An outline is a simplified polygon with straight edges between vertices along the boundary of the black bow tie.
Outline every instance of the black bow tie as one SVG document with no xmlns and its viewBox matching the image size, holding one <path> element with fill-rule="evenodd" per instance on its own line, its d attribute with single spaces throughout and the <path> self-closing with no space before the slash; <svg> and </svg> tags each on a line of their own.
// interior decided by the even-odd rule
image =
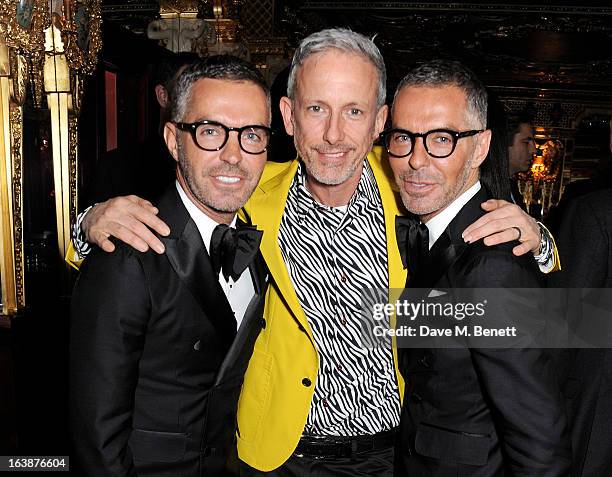
<svg viewBox="0 0 612 477">
<path fill-rule="evenodd" d="M 210 253 L 213 268 L 217 276 L 222 271 L 226 281 L 231 276 L 235 282 L 252 261 L 255 256 L 258 252 L 263 233 L 252 226 L 242 225 L 238 228 L 232 228 L 224 224 L 220 224 L 214 229 L 211 240 Z"/>
<path fill-rule="evenodd" d="M 408 268 L 410 282 L 421 273 L 426 272 L 426 267 L 429 260 L 429 235 L 427 226 L 421 222 L 417 217 L 413 215 L 396 217 L 396 235 L 401 256 L 404 268 Z"/>
</svg>

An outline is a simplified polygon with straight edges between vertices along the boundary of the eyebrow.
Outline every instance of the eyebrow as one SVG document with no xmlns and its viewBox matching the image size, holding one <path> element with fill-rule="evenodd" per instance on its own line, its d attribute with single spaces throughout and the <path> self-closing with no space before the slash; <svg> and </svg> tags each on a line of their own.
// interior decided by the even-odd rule
<svg viewBox="0 0 612 477">
<path fill-rule="evenodd" d="M 354 102 L 347 103 L 342 105 L 343 108 L 351 107 L 355 107 L 363 109 L 367 108 L 368 106 L 366 102 L 361 102 L 361 103 L 353 101 Z M 314 103 L 318 103 L 328 105 L 328 102 L 324 100 L 320 99 L 310 98 L 305 98 L 301 101 L 305 104 Z"/>
<path fill-rule="evenodd" d="M 202 117 L 194 120 L 192 123 L 213 122 L 222 124 L 227 126 L 228 127 L 236 127 L 257 126 L 270 127 L 270 125 L 265 123 L 266 122 L 257 122 L 246 124 L 244 125 L 246 126 L 228 126 L 222 121 L 221 121 L 207 117 Z"/>
<path fill-rule="evenodd" d="M 464 128 L 460 128 L 455 126 L 447 125 L 449 124 L 445 124 L 443 125 L 434 127 L 420 133 L 423 133 L 438 130 L 443 130 L 460 131 L 467 130 Z M 403 127 L 398 125 L 395 124 L 397 123 L 392 123 L 394 128 L 406 130 L 411 132 L 415 132 L 408 128 Z"/>
</svg>

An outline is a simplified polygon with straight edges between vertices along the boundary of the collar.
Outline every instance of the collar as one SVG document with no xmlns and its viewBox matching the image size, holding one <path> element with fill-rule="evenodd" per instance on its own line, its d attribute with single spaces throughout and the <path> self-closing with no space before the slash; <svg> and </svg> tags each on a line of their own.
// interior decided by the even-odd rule
<svg viewBox="0 0 612 477">
<path fill-rule="evenodd" d="M 431 249 L 433 245 L 455 217 L 467 202 L 475 196 L 480 191 L 481 187 L 480 181 L 478 181 L 458 197 L 440 213 L 424 224 L 428 227 L 429 237 L 429 248 Z"/>
<path fill-rule="evenodd" d="M 187 195 L 180 184 L 177 179 L 175 183 L 180 197 L 190 216 L 195 223 L 199 231 L 205 246 L 208 253 L 210 253 L 210 244 L 213 231 L 215 228 L 219 224 L 199 209 Z M 230 227 L 236 228 L 236 215 L 231 222 Z"/>
<path fill-rule="evenodd" d="M 306 170 L 302 161 L 299 162 L 298 168 L 293 182 L 291 186 L 292 192 L 296 194 L 300 205 L 301 213 L 305 215 L 311 210 L 315 209 L 334 210 L 340 210 L 344 212 L 350 209 L 353 204 L 358 201 L 366 201 L 367 203 L 376 204 L 380 202 L 380 199 L 374 174 L 368 161 L 365 158 L 359 183 L 355 192 L 347 205 L 335 207 L 331 207 L 318 203 L 306 186 Z"/>
</svg>

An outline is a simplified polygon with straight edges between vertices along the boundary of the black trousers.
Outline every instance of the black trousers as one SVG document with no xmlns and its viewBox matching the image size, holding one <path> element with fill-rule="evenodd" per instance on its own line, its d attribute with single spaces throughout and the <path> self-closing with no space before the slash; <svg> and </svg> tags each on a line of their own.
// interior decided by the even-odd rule
<svg viewBox="0 0 612 477">
<path fill-rule="evenodd" d="M 327 458 L 299 457 L 294 454 L 280 467 L 270 472 L 263 472 L 255 469 L 242 462 L 240 472 L 240 477 L 371 477 L 393 477 L 394 453 L 393 447 L 355 455 L 351 457 L 339 458 Z"/>
</svg>

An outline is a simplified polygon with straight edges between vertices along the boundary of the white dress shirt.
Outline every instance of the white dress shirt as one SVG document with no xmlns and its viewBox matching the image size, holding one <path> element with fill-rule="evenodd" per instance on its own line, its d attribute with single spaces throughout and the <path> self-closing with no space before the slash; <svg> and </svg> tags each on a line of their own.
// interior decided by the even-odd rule
<svg viewBox="0 0 612 477">
<path fill-rule="evenodd" d="M 429 248 L 430 250 L 436 241 L 463 207 L 466 203 L 476 195 L 481 188 L 481 184 L 478 180 L 476 183 L 458 197 L 440 213 L 429 220 L 424 224 L 427 226 L 429 235 Z"/>
<path fill-rule="evenodd" d="M 239 328 L 249 304 L 255 293 L 253 281 L 251 274 L 248 268 L 241 275 L 235 283 L 231 276 L 227 281 L 220 271 L 218 279 L 221 286 L 235 315 L 237 323 L 237 328 Z M 210 244 L 213 232 L 215 228 L 219 224 L 212 219 L 198 208 L 185 193 L 181 185 L 176 180 L 176 185 L 179 195 L 189 214 L 194 221 L 201 235 L 204 244 L 208 253 L 210 254 Z M 229 226 L 235 228 L 236 224 L 236 215 Z"/>
<path fill-rule="evenodd" d="M 462 194 L 445 209 L 442 212 L 431 219 L 426 224 L 429 234 L 429 250 L 461 209 L 470 199 L 474 197 L 481 188 L 481 183 L 478 181 Z M 538 265 L 541 272 L 545 274 L 550 272 L 553 268 L 555 263 L 553 254 L 550 253 L 546 256 L 550 257 L 543 264 L 538 261 Z M 544 226 L 538 222 L 542 227 Z"/>
</svg>

